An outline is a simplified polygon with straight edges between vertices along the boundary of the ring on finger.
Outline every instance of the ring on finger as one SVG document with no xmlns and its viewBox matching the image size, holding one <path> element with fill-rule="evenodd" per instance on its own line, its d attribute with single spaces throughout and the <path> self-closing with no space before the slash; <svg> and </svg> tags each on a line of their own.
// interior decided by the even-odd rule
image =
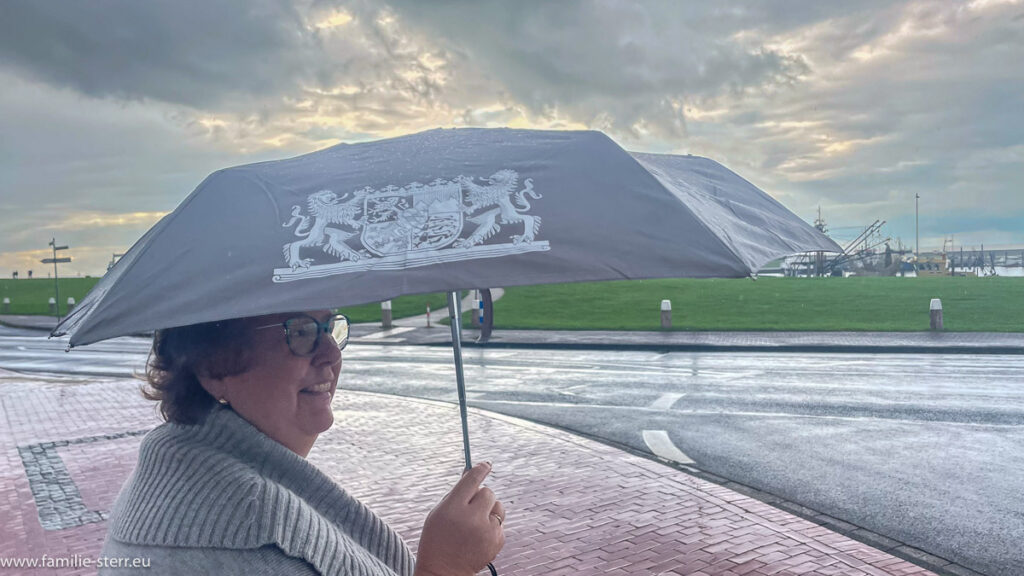
<svg viewBox="0 0 1024 576">
<path fill-rule="evenodd" d="M 495 518 L 498 522 L 499 526 L 503 525 L 503 519 L 499 514 L 495 513 L 491 513 L 490 516 Z"/>
</svg>

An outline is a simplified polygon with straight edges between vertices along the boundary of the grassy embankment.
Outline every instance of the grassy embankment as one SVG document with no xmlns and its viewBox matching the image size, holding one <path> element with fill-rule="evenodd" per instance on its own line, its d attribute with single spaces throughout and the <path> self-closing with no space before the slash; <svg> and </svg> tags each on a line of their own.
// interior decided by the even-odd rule
<svg viewBox="0 0 1024 576">
<path fill-rule="evenodd" d="M 10 314 L 31 315 L 42 315 L 49 314 L 49 298 L 54 297 L 54 282 L 52 278 L 34 278 L 32 279 L 0 279 L 0 302 L 4 298 L 10 298 Z M 60 300 L 60 310 L 62 314 L 66 313 L 67 299 L 72 296 L 79 303 L 89 290 L 98 282 L 99 278 L 59 278 Z"/>
<path fill-rule="evenodd" d="M 1024 332 L 1024 278 L 863 278 L 783 278 L 694 280 L 690 279 L 653 280 L 521 287 L 507 289 L 504 297 L 495 304 L 495 329 L 652 330 L 660 330 L 660 301 L 667 298 L 672 302 L 673 330 L 907 331 L 929 330 L 929 299 L 941 298 L 944 310 L 944 323 L 946 331 Z"/>
<path fill-rule="evenodd" d="M 54 283 L 51 278 L 18 279 L 0 279 L 0 302 L 5 297 L 11 300 L 10 314 L 23 315 L 49 315 L 48 299 L 54 296 Z M 424 314 L 428 303 L 437 320 L 447 315 L 447 302 L 444 294 L 426 294 L 395 299 L 392 304 L 393 318 L 399 318 Z M 73 297 L 78 303 L 99 280 L 98 278 L 60 278 L 60 288 L 61 314 L 66 313 L 67 297 Z M 375 303 L 341 310 L 354 322 L 366 322 L 379 321 L 381 317 L 380 304 Z"/>
<path fill-rule="evenodd" d="M 803 330 L 916 331 L 928 329 L 928 309 L 930 298 L 942 298 L 945 326 L 948 331 L 1024 332 L 1024 278 L 833 278 L 810 279 L 764 278 L 757 280 L 659 280 L 555 285 L 509 288 L 494 310 L 497 329 L 659 330 L 661 299 L 671 299 L 673 308 L 673 330 Z M 53 291 L 52 279 L 0 280 L 0 298 L 11 297 L 13 314 L 46 314 Z M 392 303 L 394 318 L 423 314 L 428 301 L 438 323 L 448 314 L 443 293 L 396 298 Z M 71 296 L 80 300 L 97 279 L 61 279 L 61 300 Z M 371 322 L 380 320 L 379 303 L 344 309 L 354 322 Z"/>
</svg>

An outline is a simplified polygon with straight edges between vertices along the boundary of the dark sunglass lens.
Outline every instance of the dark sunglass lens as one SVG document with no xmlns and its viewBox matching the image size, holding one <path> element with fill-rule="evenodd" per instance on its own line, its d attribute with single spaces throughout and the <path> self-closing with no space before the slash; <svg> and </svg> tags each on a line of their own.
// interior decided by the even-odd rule
<svg viewBox="0 0 1024 576">
<path fill-rule="evenodd" d="M 304 355 L 312 353 L 317 341 L 318 331 L 318 326 L 316 322 L 309 318 L 292 318 L 285 323 L 288 330 L 289 343 L 293 352 L 300 355 Z"/>
</svg>

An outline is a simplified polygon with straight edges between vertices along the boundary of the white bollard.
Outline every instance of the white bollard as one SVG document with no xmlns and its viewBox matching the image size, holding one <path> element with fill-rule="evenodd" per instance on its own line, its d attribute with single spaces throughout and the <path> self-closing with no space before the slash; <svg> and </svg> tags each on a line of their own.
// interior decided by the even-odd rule
<svg viewBox="0 0 1024 576">
<path fill-rule="evenodd" d="M 2 313 L 7 314 L 9 314 L 10 310 L 10 298 L 8 297 L 4 297 L 2 303 Z"/>
<path fill-rule="evenodd" d="M 392 301 L 389 300 L 381 302 L 382 318 L 382 325 L 383 329 L 387 330 L 392 328 L 392 309 L 391 302 Z"/>
<path fill-rule="evenodd" d="M 73 297 L 69 297 L 67 300 L 67 314 L 70 314 L 76 303 L 75 299 Z"/>
<path fill-rule="evenodd" d="M 426 306 L 426 327 L 429 328 L 431 327 L 430 315 L 431 311 L 430 306 L 428 303 Z"/>
<path fill-rule="evenodd" d="M 482 305 L 482 301 L 478 299 L 473 299 L 470 309 L 471 313 L 471 323 L 472 327 L 476 328 L 480 328 L 480 323 L 478 311 L 481 305 Z"/>
<path fill-rule="evenodd" d="M 941 300 L 939 299 L 931 299 L 930 304 L 930 329 L 934 331 L 943 331 L 943 314 Z"/>
<path fill-rule="evenodd" d="M 672 324 L 671 315 L 671 301 L 666 299 L 661 301 L 661 328 L 666 329 L 671 328 L 671 322 Z"/>
<path fill-rule="evenodd" d="M 48 302 L 49 304 L 49 308 L 50 314 L 56 314 L 57 312 L 56 306 L 57 308 L 56 300 L 54 297 L 50 297 Z"/>
</svg>

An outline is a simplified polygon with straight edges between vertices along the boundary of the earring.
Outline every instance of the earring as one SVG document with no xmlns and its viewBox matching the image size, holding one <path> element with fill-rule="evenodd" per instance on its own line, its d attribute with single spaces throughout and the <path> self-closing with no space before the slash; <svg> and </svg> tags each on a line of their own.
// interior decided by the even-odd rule
<svg viewBox="0 0 1024 576">
<path fill-rule="evenodd" d="M 218 403 L 222 405 L 228 405 L 229 403 L 230 402 L 223 397 L 222 397 L 218 399 Z"/>
</svg>

